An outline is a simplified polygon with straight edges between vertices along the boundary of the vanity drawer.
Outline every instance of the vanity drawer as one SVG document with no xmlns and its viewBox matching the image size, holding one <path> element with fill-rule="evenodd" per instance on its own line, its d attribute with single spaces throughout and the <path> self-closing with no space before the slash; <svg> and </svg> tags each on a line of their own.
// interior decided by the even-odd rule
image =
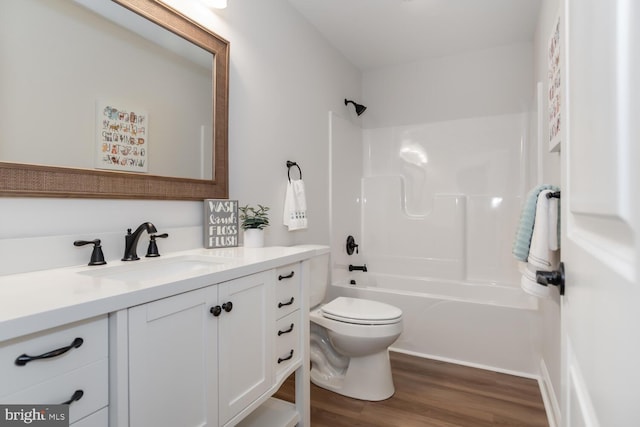
<svg viewBox="0 0 640 427">
<path fill-rule="evenodd" d="M 30 387 L 79 368 L 91 363 L 108 357 L 108 328 L 107 315 L 52 329 L 0 343 L 0 398 Z M 54 357 L 31 360 L 20 366 L 16 364 L 16 359 L 22 355 L 39 356 L 58 350 L 70 347 L 78 337 L 82 340 L 82 344 Z"/>
<path fill-rule="evenodd" d="M 276 322 L 276 328 L 274 332 L 276 343 L 276 375 L 283 371 L 300 360 L 300 312 L 296 311 L 282 318 Z"/>
<path fill-rule="evenodd" d="M 296 310 L 300 307 L 300 286 L 301 282 L 300 271 L 300 264 L 296 263 L 281 267 L 276 270 L 276 318 L 278 319 Z"/>
<path fill-rule="evenodd" d="M 77 400 L 69 404 L 69 419 L 72 423 L 93 413 L 100 409 L 108 406 L 108 359 L 101 360 L 27 388 L 0 398 L 0 402 L 7 404 L 59 404 L 70 400 L 78 390 L 82 390 L 82 396 Z"/>
</svg>

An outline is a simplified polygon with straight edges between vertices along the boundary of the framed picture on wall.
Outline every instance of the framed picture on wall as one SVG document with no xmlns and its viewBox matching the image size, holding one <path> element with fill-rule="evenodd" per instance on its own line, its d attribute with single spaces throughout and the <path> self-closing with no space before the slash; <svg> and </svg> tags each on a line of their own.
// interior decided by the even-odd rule
<svg viewBox="0 0 640 427">
<path fill-rule="evenodd" d="M 148 139 L 148 115 L 146 111 L 97 100 L 96 107 L 96 150 L 95 167 L 99 169 L 106 169 L 133 172 L 148 172 L 148 152 L 149 148 Z"/>
<path fill-rule="evenodd" d="M 559 151 L 560 147 L 563 124 L 562 110 L 563 110 L 561 67 L 562 62 L 561 59 L 561 21 L 559 15 L 553 27 L 552 33 L 549 39 L 548 48 L 548 75 L 547 98 L 548 136 L 548 143 L 549 151 Z"/>
</svg>

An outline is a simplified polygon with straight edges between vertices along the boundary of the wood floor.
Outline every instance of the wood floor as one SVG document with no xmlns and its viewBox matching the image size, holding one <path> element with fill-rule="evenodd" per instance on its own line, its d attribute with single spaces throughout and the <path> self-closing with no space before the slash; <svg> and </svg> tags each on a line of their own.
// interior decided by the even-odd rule
<svg viewBox="0 0 640 427">
<path fill-rule="evenodd" d="M 472 427 L 495 426 L 518 427 L 549 427 L 537 381 L 478 369 L 391 352 L 391 361 L 396 391 L 392 398 L 379 402 L 369 402 L 348 398 L 312 385 L 311 390 L 311 427 L 406 427 L 423 426 L 446 427 Z M 291 377 L 275 396 L 293 402 L 294 384 Z"/>
</svg>

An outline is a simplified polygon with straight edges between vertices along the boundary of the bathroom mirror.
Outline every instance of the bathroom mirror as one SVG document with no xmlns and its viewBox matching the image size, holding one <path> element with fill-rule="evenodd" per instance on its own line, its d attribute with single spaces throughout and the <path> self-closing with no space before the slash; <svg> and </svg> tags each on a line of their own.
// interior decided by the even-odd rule
<svg viewBox="0 0 640 427">
<path fill-rule="evenodd" d="M 3 95 L 0 110 L 0 196 L 127 198 L 190 200 L 228 197 L 227 141 L 228 135 L 228 79 L 229 43 L 215 34 L 157 0 L 99 0 L 115 6 L 116 12 L 126 11 L 129 17 L 104 18 L 79 4 L 94 8 L 98 0 L 11 0 L 3 3 L 0 13 L 3 63 L 10 68 L 0 75 L 0 91 Z M 100 138 L 100 127 L 108 124 L 101 115 L 106 106 L 119 107 L 119 111 L 144 111 L 145 115 L 127 115 L 127 129 L 126 144 L 109 144 Z M 103 149 L 110 149 L 145 152 L 148 169 L 105 167 L 97 163 Z M 70 11 L 78 15 L 74 18 L 77 26 L 66 39 L 53 33 L 55 27 L 70 27 L 68 17 L 62 15 Z M 9 18 L 12 4 L 27 13 L 27 19 Z M 160 65 L 146 55 L 169 49 Z M 136 38 L 144 40 L 137 53 L 125 52 Z M 98 44 L 100 38 L 108 38 L 119 47 L 111 48 Z M 4 57 L 23 49 L 27 58 Z M 111 28 L 119 26 L 135 28 L 135 34 L 122 28 L 121 34 Z M 143 28 L 156 26 L 163 27 L 164 35 Z M 99 27 L 112 27 L 104 33 L 90 33 Z M 143 64 L 136 65 L 134 57 L 145 57 Z M 176 77 L 172 81 L 160 80 L 160 75 Z M 47 8 L 46 15 L 39 14 L 38 8 Z M 166 89 L 153 89 L 152 83 Z M 186 39 L 190 46 L 179 46 Z M 73 139 L 77 145 L 66 146 Z M 104 24 L 92 19 L 104 19 Z M 10 19 L 18 23 L 10 26 Z M 81 45 L 68 46 L 77 41 Z"/>
</svg>

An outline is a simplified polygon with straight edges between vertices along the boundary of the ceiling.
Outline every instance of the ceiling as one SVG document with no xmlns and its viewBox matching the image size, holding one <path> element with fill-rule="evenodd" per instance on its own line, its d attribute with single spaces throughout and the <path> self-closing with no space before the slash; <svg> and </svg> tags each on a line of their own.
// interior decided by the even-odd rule
<svg viewBox="0 0 640 427">
<path fill-rule="evenodd" d="M 447 56 L 463 52 L 516 43 L 531 41 L 535 31 L 541 0 L 288 0 L 292 5 L 334 46 L 357 67 L 363 71 L 436 57 Z"/>
</svg>

